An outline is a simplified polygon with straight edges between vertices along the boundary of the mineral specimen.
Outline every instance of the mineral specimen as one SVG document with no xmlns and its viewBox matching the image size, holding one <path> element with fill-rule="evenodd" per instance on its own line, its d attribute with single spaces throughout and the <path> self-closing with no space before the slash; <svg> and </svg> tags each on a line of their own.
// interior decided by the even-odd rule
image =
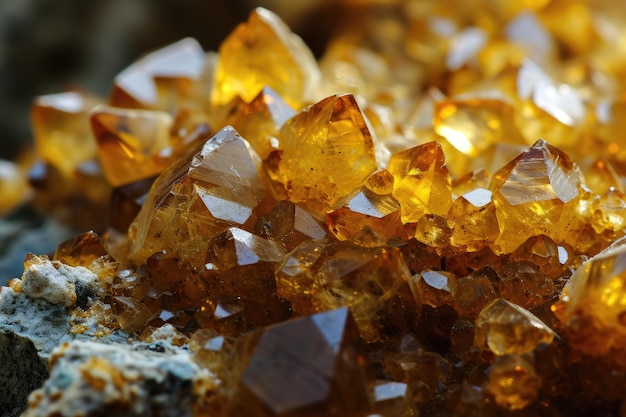
<svg viewBox="0 0 626 417">
<path fill-rule="evenodd" d="M 117 76 L 108 101 L 77 91 L 36 98 L 33 114 L 37 158 L 28 174 L 35 206 L 88 232 L 60 244 L 52 257 L 27 255 L 24 274 L 0 291 L 0 332 L 31 339 L 41 359 L 66 340 L 51 356 L 49 380 L 31 395 L 26 416 L 84 415 L 305 416 L 513 416 L 624 415 L 626 382 L 625 284 L 626 220 L 623 74 L 626 70 L 624 6 L 615 1 L 487 1 L 479 6 L 456 1 L 345 1 L 340 6 L 350 16 L 333 36 L 318 64 L 305 44 L 272 11 L 257 9 L 227 37 L 217 52 L 205 53 L 195 40 L 186 39 L 145 56 Z M 32 194 L 25 185 L 25 163 L 0 165 L 0 212 L 9 212 Z"/>
</svg>

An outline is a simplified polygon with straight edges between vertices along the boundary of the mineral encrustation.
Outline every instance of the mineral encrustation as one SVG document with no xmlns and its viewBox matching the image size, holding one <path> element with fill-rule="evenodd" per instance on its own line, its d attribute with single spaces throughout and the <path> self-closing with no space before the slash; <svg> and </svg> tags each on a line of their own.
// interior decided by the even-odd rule
<svg viewBox="0 0 626 417">
<path fill-rule="evenodd" d="M 89 231 L 60 244 L 53 256 L 28 254 L 23 275 L 0 289 L 0 357 L 13 358 L 18 347 L 33 367 L 16 366 L 1 374 L 3 387 L 18 375 L 33 379 L 21 389 L 33 390 L 47 377 L 40 366 L 49 359 L 49 379 L 30 395 L 25 416 L 177 415 L 210 416 L 517 416 L 624 415 L 626 382 L 626 145 L 624 141 L 626 52 L 625 5 L 617 1 L 487 1 L 479 4 L 455 1 L 337 1 L 348 18 L 337 31 L 317 63 L 308 47 L 272 11 L 257 9 L 225 39 L 218 52 L 205 53 L 197 42 L 188 38 L 147 55 L 117 75 L 108 101 L 77 91 L 38 97 L 32 110 L 37 160 L 27 154 L 15 163 L 0 161 L 0 214 L 28 201 L 58 220 Z M 14 400 L 23 408 L 26 396 L 11 389 L 0 400 L 0 407 Z M 0 414 L 17 415 L 16 407 Z"/>
</svg>

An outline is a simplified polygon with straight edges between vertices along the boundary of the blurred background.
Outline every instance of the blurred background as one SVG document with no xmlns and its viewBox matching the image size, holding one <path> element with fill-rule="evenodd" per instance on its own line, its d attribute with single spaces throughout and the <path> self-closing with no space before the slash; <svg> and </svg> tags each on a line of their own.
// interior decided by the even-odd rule
<svg viewBox="0 0 626 417">
<path fill-rule="evenodd" d="M 280 15 L 296 33 L 300 34 L 318 57 L 322 52 L 337 17 L 337 13 L 328 13 L 334 2 L 326 0 L 300 0 L 296 1 L 266 0 L 53 0 L 0 0 L 0 159 L 13 159 L 23 144 L 31 143 L 29 111 L 34 96 L 60 92 L 74 86 L 90 91 L 104 97 L 108 94 L 114 76 L 142 54 L 188 36 L 196 38 L 206 50 L 217 50 L 220 42 L 237 24 L 245 20 L 252 9 L 259 6 L 267 7 Z"/>
<path fill-rule="evenodd" d="M 252 8 L 263 6 L 279 14 L 293 30 L 301 36 L 319 58 L 341 14 L 330 10 L 336 3 L 331 0 L 301 0 L 288 2 L 281 0 L 0 0 L 0 159 L 14 160 L 21 150 L 32 145 L 32 133 L 30 123 L 30 108 L 35 96 L 60 92 L 73 88 L 89 91 L 104 98 L 108 96 L 114 76 L 145 53 L 186 37 L 195 37 L 206 50 L 217 50 L 221 41 L 241 22 L 245 21 Z M 26 253 L 52 254 L 57 244 L 85 230 L 73 230 L 50 220 L 26 206 L 0 219 L 0 285 L 4 285 L 9 279 L 20 276 L 23 270 L 22 264 Z"/>
</svg>

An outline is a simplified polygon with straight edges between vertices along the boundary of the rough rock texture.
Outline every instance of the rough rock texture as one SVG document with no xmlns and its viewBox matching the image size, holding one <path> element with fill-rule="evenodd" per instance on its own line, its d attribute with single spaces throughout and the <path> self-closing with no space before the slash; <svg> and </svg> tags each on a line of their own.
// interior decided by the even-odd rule
<svg viewBox="0 0 626 417">
<path fill-rule="evenodd" d="M 17 293 L 9 287 L 1 287 L 0 292 L 0 331 L 12 331 L 31 340 L 37 350 L 43 358 L 47 358 L 52 350 L 60 344 L 63 337 L 67 335 L 70 329 L 70 317 L 65 306 L 51 304 L 44 300 L 32 299 L 23 293 Z"/>
<path fill-rule="evenodd" d="M 86 417 L 93 416 L 112 415 L 125 417 L 138 416 L 182 417 L 191 415 L 191 402 L 194 385 L 213 378 L 207 371 L 202 371 L 191 359 L 191 354 L 187 349 L 174 347 L 166 341 L 157 341 L 153 343 L 121 344 L 104 344 L 92 342 L 76 341 L 62 345 L 52 353 L 50 376 L 41 389 L 34 391 L 29 398 L 29 407 L 23 417 L 68 416 L 80 415 Z"/>
<path fill-rule="evenodd" d="M 51 261 L 45 257 L 41 257 L 34 255 L 29 255 L 26 264 L 26 268 L 22 277 L 22 291 L 30 297 L 36 299 L 42 298 L 53 304 L 60 304 L 68 307 L 73 305 L 77 300 L 77 287 L 78 285 L 92 289 L 94 293 L 103 291 L 99 285 L 98 276 L 86 268 L 80 266 L 76 267 L 69 266 L 57 261 Z"/>
<path fill-rule="evenodd" d="M 48 376 L 47 366 L 39 356 L 35 347 L 29 339 L 19 336 L 10 331 L 0 331 L 0 416 L 5 417 L 18 416 L 26 408 L 28 394 L 33 390 L 41 386 Z"/>
</svg>

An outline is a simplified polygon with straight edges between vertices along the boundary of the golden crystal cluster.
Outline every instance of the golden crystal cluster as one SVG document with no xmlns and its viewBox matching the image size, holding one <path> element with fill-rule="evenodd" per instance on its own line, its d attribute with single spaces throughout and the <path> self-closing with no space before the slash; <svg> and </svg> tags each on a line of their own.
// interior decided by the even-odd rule
<svg viewBox="0 0 626 417">
<path fill-rule="evenodd" d="M 106 278 L 108 296 L 79 311 L 100 316 L 107 329 L 120 328 L 143 339 L 166 322 L 176 327 L 199 363 L 219 377 L 221 385 L 198 393 L 193 412 L 195 416 L 517 416 L 624 415 L 626 408 L 626 198 L 626 84 L 626 3 L 618 0 L 485 0 L 390 1 L 344 0 L 336 6 L 349 16 L 317 62 L 305 44 L 272 12 L 258 8 L 223 41 L 218 52 L 206 53 L 190 38 L 146 55 L 117 76 L 107 101 L 79 91 L 37 97 L 32 114 L 39 161 L 28 172 L 35 204 L 67 222 L 96 229 L 60 245 L 53 259 L 75 266 L 84 266 Z M 9 165 L 0 178 L 0 211 L 23 200 L 25 170 Z"/>
</svg>

